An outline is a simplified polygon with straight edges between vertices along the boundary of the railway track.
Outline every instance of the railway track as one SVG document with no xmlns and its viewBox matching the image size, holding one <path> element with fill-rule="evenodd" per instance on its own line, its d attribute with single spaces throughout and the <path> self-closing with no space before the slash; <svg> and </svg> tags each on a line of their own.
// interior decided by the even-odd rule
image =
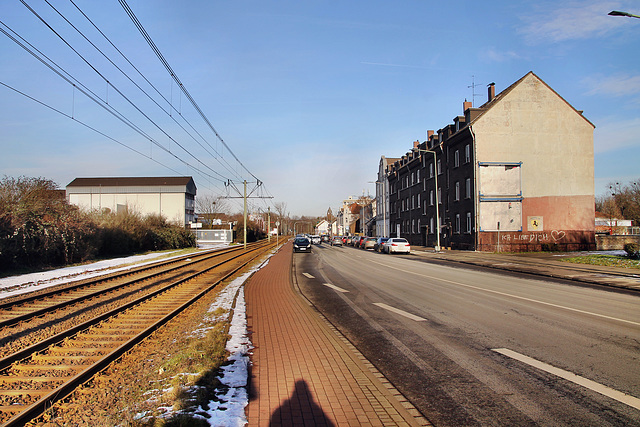
<svg viewBox="0 0 640 427">
<path fill-rule="evenodd" d="M 0 425 L 7 426 L 23 425 L 39 415 L 54 403 L 68 395 L 182 311 L 254 260 L 276 246 L 261 241 L 244 250 L 218 251 L 167 264 L 135 272 L 132 276 L 90 281 L 95 283 L 67 287 L 34 299 L 30 297 L 4 305 L 1 310 L 2 332 L 10 331 L 16 336 L 23 330 L 23 341 L 32 343 L 0 354 Z M 36 332 L 43 318 L 59 319 L 62 311 L 65 327 L 43 337 Z M 54 324 L 56 320 L 44 321 L 45 325 Z"/>
</svg>

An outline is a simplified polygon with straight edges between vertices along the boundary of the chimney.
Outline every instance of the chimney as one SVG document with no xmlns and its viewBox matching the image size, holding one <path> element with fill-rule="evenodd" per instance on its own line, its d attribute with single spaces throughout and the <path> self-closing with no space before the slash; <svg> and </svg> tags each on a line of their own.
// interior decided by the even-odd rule
<svg viewBox="0 0 640 427">
<path fill-rule="evenodd" d="M 428 130 L 427 133 L 427 138 L 428 140 L 432 138 L 431 137 L 434 135 L 434 130 Z"/>
<path fill-rule="evenodd" d="M 421 141 L 417 140 L 413 142 L 413 148 L 416 148 L 417 149 L 420 143 L 420 142 Z"/>
<path fill-rule="evenodd" d="M 492 101 L 495 97 L 495 82 L 494 84 L 493 82 L 488 85 L 488 102 Z"/>
<path fill-rule="evenodd" d="M 466 101 L 466 99 L 463 103 L 463 113 L 470 108 L 472 108 L 472 102 Z"/>
</svg>

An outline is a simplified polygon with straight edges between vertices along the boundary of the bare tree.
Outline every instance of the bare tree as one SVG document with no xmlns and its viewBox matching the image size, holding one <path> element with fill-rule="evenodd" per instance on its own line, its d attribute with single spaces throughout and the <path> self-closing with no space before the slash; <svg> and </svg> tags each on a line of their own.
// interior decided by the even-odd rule
<svg viewBox="0 0 640 427">
<path fill-rule="evenodd" d="M 287 205 L 285 202 L 278 202 L 274 204 L 275 211 L 277 215 L 277 220 L 280 224 L 278 228 L 279 228 L 279 233 L 282 234 L 282 232 L 288 232 L 289 226 L 288 220 Z"/>
<path fill-rule="evenodd" d="M 203 196 L 197 197 L 196 202 L 197 212 L 200 213 L 210 215 L 215 218 L 222 214 L 228 214 L 229 205 L 228 200 L 221 196 L 208 194 Z"/>
</svg>

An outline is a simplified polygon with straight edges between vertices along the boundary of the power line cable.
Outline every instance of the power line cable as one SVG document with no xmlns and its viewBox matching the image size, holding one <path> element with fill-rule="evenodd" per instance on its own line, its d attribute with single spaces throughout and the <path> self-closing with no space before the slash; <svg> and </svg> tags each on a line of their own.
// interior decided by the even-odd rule
<svg viewBox="0 0 640 427">
<path fill-rule="evenodd" d="M 119 0 L 120 3 L 142 35 L 161 62 L 165 67 L 178 86 L 208 126 L 220 141 L 243 169 L 255 179 L 258 180 L 256 176 L 248 170 L 245 166 L 233 152 L 215 129 L 178 77 L 146 31 L 125 0 Z"/>
<path fill-rule="evenodd" d="M 119 67 L 101 50 L 93 43 L 62 14 L 46 0 L 50 7 L 62 17 L 83 37 L 115 67 L 119 71 L 164 112 L 194 140 L 199 145 L 210 155 L 224 168 L 230 172 L 235 174 L 230 165 L 224 158 L 206 139 L 180 112 L 176 110 L 172 103 L 167 99 L 128 58 L 84 12 L 84 11 L 71 0 L 71 3 L 78 11 L 98 32 L 124 59 L 156 92 L 169 106 L 169 110 L 174 110 L 205 143 L 214 151 L 216 155 L 213 154 L 205 147 L 186 129 L 177 121 L 170 111 L 165 110 L 152 96 L 141 87 L 124 71 Z M 220 160 L 224 160 L 224 163 Z"/>
<path fill-rule="evenodd" d="M 120 90 L 114 85 L 89 61 L 81 54 L 43 18 L 32 8 L 27 4 L 25 0 L 21 0 L 21 3 L 30 11 L 66 45 L 92 69 L 97 74 L 124 99 L 159 130 L 171 141 L 177 145 L 190 156 L 204 167 L 223 178 L 224 176 L 207 165 L 172 137 L 143 111 Z"/>
<path fill-rule="evenodd" d="M 86 96 L 89 99 L 140 134 L 182 163 L 204 175 L 222 182 L 225 182 L 219 178 L 200 170 L 179 157 L 147 135 L 124 117 L 109 105 L 105 105 L 102 100 L 81 84 L 76 85 L 77 80 L 44 54 L 34 47 L 11 29 L 4 22 L 0 21 L 0 24 L 17 36 L 15 37 L 0 26 L 0 31 L 4 34 L 11 40 L 26 51 L 69 84 Z M 33 97 L 29 96 L 6 84 L 2 85 L 13 90 L 65 116 L 74 119 L 74 116 L 64 113 L 40 101 Z M 95 131 L 115 141 L 114 139 L 97 130 Z M 82 122 L 75 120 L 89 128 L 94 129 Z M 138 153 L 140 151 L 127 147 Z M 29 47 L 20 41 L 23 40 Z M 143 154 L 144 157 L 151 158 Z M 16 37 L 20 37 L 19 41 Z"/>
</svg>

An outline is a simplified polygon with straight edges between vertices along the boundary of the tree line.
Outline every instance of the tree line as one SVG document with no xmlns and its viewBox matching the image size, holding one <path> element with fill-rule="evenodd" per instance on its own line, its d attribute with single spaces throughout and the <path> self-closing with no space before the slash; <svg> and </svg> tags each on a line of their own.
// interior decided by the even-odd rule
<svg viewBox="0 0 640 427">
<path fill-rule="evenodd" d="M 596 211 L 606 215 L 607 217 L 634 221 L 634 225 L 640 225 L 640 179 L 625 184 L 617 183 L 609 183 L 609 193 L 600 197 L 596 198 Z"/>
<path fill-rule="evenodd" d="M 25 177 L 14 178 L 5 176 L 0 181 L 0 270 L 5 274 L 10 272 L 60 266 L 96 259 L 127 255 L 154 250 L 174 249 L 195 246 L 195 236 L 183 227 L 167 222 L 164 217 L 157 215 L 143 216 L 134 212 L 114 213 L 107 210 L 102 211 L 85 212 L 68 203 L 63 190 L 59 190 L 56 183 L 45 178 Z"/>
</svg>

